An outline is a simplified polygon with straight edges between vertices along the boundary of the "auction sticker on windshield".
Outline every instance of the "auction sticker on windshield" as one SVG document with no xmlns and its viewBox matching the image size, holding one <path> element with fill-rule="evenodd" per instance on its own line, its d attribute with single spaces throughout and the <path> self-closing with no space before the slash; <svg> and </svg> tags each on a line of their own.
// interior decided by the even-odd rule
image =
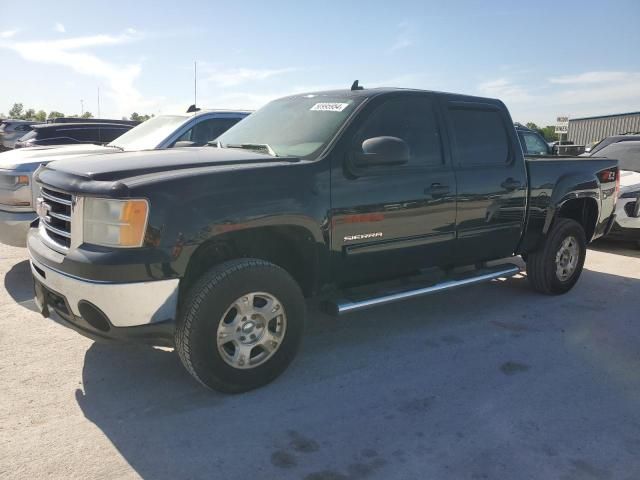
<svg viewBox="0 0 640 480">
<path fill-rule="evenodd" d="M 317 103 L 311 107 L 310 110 L 315 111 L 324 111 L 341 112 L 350 105 L 348 103 Z"/>
</svg>

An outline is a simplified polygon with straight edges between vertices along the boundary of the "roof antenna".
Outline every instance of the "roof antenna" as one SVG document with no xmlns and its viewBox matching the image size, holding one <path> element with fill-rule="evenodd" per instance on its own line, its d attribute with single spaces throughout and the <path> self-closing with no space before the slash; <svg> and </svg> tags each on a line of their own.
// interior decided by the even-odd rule
<svg viewBox="0 0 640 480">
<path fill-rule="evenodd" d="M 359 80 L 355 80 L 352 85 L 351 87 L 351 91 L 362 90 L 364 90 L 364 87 L 359 85 Z"/>
<path fill-rule="evenodd" d="M 194 113 L 200 111 L 200 108 L 196 107 L 196 105 L 194 104 L 190 106 L 189 106 L 187 110 L 187 113 Z"/>
</svg>

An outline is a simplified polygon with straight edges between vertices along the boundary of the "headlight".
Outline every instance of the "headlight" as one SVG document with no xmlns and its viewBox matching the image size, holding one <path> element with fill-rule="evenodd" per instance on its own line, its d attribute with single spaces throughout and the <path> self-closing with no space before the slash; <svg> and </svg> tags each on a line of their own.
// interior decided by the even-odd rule
<svg viewBox="0 0 640 480">
<path fill-rule="evenodd" d="M 143 244 L 148 215 L 148 202 L 144 199 L 116 200 L 86 197 L 83 202 L 83 241 L 92 244 L 114 247 L 139 247 Z"/>
<path fill-rule="evenodd" d="M 10 174 L 0 173 L 0 204 L 16 207 L 29 207 L 31 204 L 31 191 L 29 187 L 30 183 L 30 179 L 29 175 L 21 174 Z"/>
</svg>

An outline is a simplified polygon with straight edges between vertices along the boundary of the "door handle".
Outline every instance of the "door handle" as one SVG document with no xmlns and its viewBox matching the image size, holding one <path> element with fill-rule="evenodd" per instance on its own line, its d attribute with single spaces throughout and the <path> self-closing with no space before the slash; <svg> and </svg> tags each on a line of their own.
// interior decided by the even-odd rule
<svg viewBox="0 0 640 480">
<path fill-rule="evenodd" d="M 501 183 L 501 187 L 506 190 L 512 191 L 517 189 L 521 187 L 521 182 L 512 178 L 507 179 Z"/>
<path fill-rule="evenodd" d="M 433 183 L 429 188 L 425 189 L 425 194 L 434 197 L 442 197 L 450 192 L 449 185 L 443 185 L 439 183 Z"/>
</svg>

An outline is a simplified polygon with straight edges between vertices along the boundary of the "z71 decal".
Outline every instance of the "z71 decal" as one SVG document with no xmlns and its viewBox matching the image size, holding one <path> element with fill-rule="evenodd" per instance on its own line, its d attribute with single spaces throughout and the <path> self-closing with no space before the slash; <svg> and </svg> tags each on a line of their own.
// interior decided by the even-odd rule
<svg viewBox="0 0 640 480">
<path fill-rule="evenodd" d="M 376 238 L 382 238 L 384 233 L 380 232 L 371 232 L 373 233 L 358 234 L 345 236 L 344 239 L 345 242 L 350 241 L 367 239 Z"/>
</svg>

